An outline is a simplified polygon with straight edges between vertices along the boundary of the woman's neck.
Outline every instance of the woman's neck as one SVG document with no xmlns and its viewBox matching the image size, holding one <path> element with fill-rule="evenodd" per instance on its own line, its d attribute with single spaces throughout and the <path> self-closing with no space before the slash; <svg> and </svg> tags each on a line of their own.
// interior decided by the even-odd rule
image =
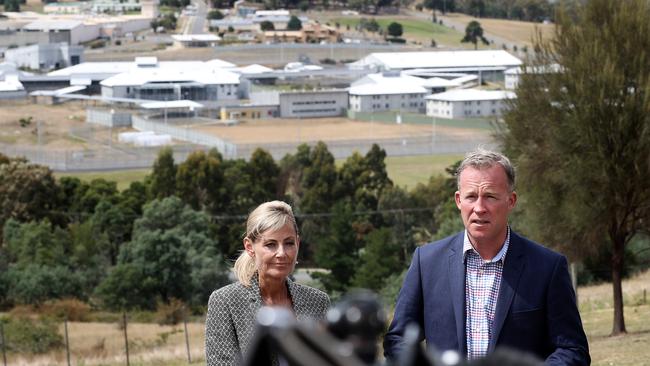
<svg viewBox="0 0 650 366">
<path fill-rule="evenodd" d="M 272 306 L 287 306 L 291 307 L 291 302 L 286 284 L 286 279 L 267 278 L 260 276 L 259 279 L 260 294 L 265 305 Z"/>
</svg>

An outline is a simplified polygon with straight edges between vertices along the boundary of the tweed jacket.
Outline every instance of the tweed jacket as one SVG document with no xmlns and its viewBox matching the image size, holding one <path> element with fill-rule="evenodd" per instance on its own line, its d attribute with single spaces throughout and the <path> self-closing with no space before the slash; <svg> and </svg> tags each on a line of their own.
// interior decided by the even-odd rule
<svg viewBox="0 0 650 366">
<path fill-rule="evenodd" d="M 247 351 L 255 330 L 255 318 L 258 311 L 263 305 L 258 282 L 256 274 L 251 281 L 251 286 L 247 287 L 238 282 L 223 287 L 213 292 L 209 299 L 205 333 L 206 343 L 206 361 L 208 366 L 223 366 L 238 365 Z M 293 303 L 293 310 L 298 321 L 310 319 L 323 319 L 330 306 L 330 300 L 327 294 L 317 289 L 295 283 L 290 279 L 286 279 L 287 287 Z"/>
</svg>

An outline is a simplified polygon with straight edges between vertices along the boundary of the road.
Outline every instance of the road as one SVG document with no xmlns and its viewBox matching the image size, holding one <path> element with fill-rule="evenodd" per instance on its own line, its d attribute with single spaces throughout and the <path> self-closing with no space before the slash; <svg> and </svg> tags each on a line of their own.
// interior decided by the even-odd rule
<svg viewBox="0 0 650 366">
<path fill-rule="evenodd" d="M 203 0 L 191 0 L 191 5 L 195 8 L 192 11 L 184 10 L 181 16 L 182 20 L 182 25 L 181 34 L 202 34 L 206 33 L 206 20 L 208 11 L 206 2 Z"/>
</svg>

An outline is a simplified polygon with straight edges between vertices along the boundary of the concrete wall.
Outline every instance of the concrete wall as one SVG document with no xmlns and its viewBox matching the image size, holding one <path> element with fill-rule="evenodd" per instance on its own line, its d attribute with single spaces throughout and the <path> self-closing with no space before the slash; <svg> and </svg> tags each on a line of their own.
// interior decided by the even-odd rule
<svg viewBox="0 0 650 366">
<path fill-rule="evenodd" d="M 453 101 L 455 102 L 446 101 L 428 100 L 426 115 L 439 118 L 455 119 L 470 118 L 484 118 L 488 117 L 501 116 L 506 106 L 505 102 L 501 100 L 461 101 Z"/>
<path fill-rule="evenodd" d="M 82 63 L 83 47 L 79 46 L 69 46 L 63 42 L 59 44 L 47 44 L 35 45 L 10 49 L 5 52 L 5 60 L 14 63 L 20 67 L 26 67 L 35 70 L 49 70 L 55 68 L 67 67 L 73 65 L 72 60 L 73 55 L 78 57 L 77 63 Z"/>
<path fill-rule="evenodd" d="M 70 32 L 34 32 L 12 31 L 3 31 L 0 35 L 0 47 L 21 46 L 36 44 L 44 44 L 65 42 L 70 43 Z"/>
<path fill-rule="evenodd" d="M 114 127 L 127 127 L 131 126 L 131 113 L 127 112 L 103 109 L 86 108 L 86 122 L 105 126 Z"/>
<path fill-rule="evenodd" d="M 395 94 L 373 95 L 360 95 L 358 96 L 350 95 L 350 108 L 355 111 L 360 112 L 383 111 L 396 111 L 413 112 L 417 113 L 425 110 L 424 100 L 425 94 L 421 94 Z"/>
<path fill-rule="evenodd" d="M 315 91 L 288 93 L 280 93 L 279 99 L 280 105 L 280 116 L 284 118 L 298 118 L 342 116 L 346 111 L 348 107 L 348 95 L 346 90 L 337 90 L 335 91 Z"/>
</svg>

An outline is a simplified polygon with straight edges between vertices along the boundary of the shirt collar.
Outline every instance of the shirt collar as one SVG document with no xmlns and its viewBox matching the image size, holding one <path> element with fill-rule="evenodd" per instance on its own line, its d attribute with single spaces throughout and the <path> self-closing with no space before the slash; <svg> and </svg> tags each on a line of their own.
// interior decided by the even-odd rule
<svg viewBox="0 0 650 366">
<path fill-rule="evenodd" d="M 504 243 L 502 247 L 495 257 L 490 260 L 484 262 L 488 263 L 492 262 L 505 261 L 505 257 L 509 246 L 510 234 L 510 229 L 507 225 L 507 234 Z M 475 252 L 478 256 L 478 252 L 474 248 L 472 244 L 469 239 L 467 230 L 464 231 L 463 254 L 463 260 L 465 260 L 467 253 L 471 250 Z"/>
</svg>

